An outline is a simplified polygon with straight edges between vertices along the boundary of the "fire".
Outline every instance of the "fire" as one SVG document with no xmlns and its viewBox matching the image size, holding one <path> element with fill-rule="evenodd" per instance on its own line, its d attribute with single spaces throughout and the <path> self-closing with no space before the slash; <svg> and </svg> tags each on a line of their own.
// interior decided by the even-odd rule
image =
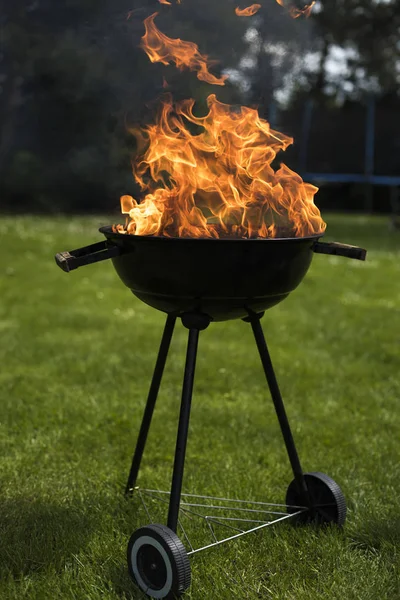
<svg viewBox="0 0 400 600">
<path fill-rule="evenodd" d="M 310 3 L 305 5 L 302 9 L 292 6 L 289 7 L 289 13 L 293 18 L 297 18 L 303 15 L 306 17 L 309 17 L 311 13 L 312 9 L 315 4 L 315 0 L 314 0 Z M 281 7 L 286 7 L 286 4 L 284 0 L 276 0 Z"/>
<path fill-rule="evenodd" d="M 161 32 L 154 23 L 155 18 L 159 13 L 155 13 L 144 20 L 145 28 L 145 34 L 142 39 L 141 46 L 149 57 L 152 63 L 160 62 L 166 66 L 174 62 L 178 69 L 183 70 L 185 67 L 197 72 L 197 78 L 210 84 L 223 86 L 228 76 L 223 76 L 219 78 L 211 74 L 208 69 L 213 63 L 209 61 L 208 57 L 200 53 L 198 46 L 194 43 L 170 38 Z"/>
<path fill-rule="evenodd" d="M 193 113 L 195 101 L 190 99 L 175 104 L 169 94 L 162 101 L 156 123 L 133 131 L 138 141 L 140 155 L 134 166 L 135 179 L 146 196 L 140 203 L 130 196 L 122 196 L 121 201 L 122 213 L 128 215 L 126 226 L 115 226 L 118 232 L 139 235 L 161 235 L 171 237 L 228 237 L 253 238 L 306 236 L 324 232 L 325 225 L 313 200 L 317 188 L 302 181 L 301 177 L 282 164 L 276 172 L 271 165 L 279 151 L 284 150 L 293 142 L 292 138 L 271 129 L 269 123 L 260 117 L 257 110 L 243 106 L 237 109 L 218 101 L 214 93 L 208 97 L 208 114 L 200 118 Z M 200 131 L 193 133 L 193 125 Z"/>
<path fill-rule="evenodd" d="M 243 9 L 240 9 L 238 6 L 235 10 L 236 15 L 242 17 L 249 17 L 254 15 L 261 9 L 261 5 L 259 4 L 254 4 L 250 6 Z"/>
<path fill-rule="evenodd" d="M 249 107 L 233 107 L 219 101 L 214 93 L 208 96 L 208 113 L 203 117 L 194 115 L 195 100 L 190 99 L 174 103 L 171 94 L 165 94 L 160 106 L 157 121 L 143 129 L 136 128 L 131 131 L 137 138 L 139 155 L 134 164 L 134 177 L 144 196 L 140 202 L 127 194 L 121 198 L 122 213 L 127 215 L 127 224 L 114 226 L 115 230 L 123 234 L 214 238 L 227 237 L 248 238 L 301 237 L 323 233 L 326 226 L 313 200 L 318 188 L 302 181 L 301 177 L 284 164 L 274 171 L 273 163 L 278 152 L 286 150 L 293 141 L 290 137 L 271 129 L 269 123 L 260 117 L 257 110 Z M 201 54 L 196 44 L 168 37 L 157 28 L 154 22 L 157 12 L 144 20 L 145 32 L 141 44 L 151 61 L 168 65 L 173 62 L 180 69 L 188 68 L 197 72 L 198 78 L 211 84 L 224 85 L 227 76 L 218 78 L 209 72 L 210 62 L 207 56 Z M 256 13 L 261 5 L 255 4 L 244 9 L 235 9 L 239 16 L 250 16 Z M 308 5 L 300 14 L 310 9 L 312 5 Z"/>
</svg>

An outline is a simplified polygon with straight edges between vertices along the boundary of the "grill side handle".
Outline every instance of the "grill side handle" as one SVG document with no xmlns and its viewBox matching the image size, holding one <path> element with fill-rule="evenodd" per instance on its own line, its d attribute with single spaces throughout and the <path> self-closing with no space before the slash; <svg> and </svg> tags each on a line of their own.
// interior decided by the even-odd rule
<svg viewBox="0 0 400 600">
<path fill-rule="evenodd" d="M 319 241 L 314 243 L 313 247 L 313 251 L 316 253 L 343 256 L 349 258 L 365 261 L 367 252 L 365 249 L 355 246 L 345 244 L 337 242 L 321 242 Z"/>
<path fill-rule="evenodd" d="M 67 273 L 80 267 L 112 258 L 120 255 L 123 251 L 118 245 L 111 245 L 105 240 L 94 244 L 74 250 L 61 252 L 56 254 L 55 259 L 56 263 L 61 269 Z"/>
</svg>

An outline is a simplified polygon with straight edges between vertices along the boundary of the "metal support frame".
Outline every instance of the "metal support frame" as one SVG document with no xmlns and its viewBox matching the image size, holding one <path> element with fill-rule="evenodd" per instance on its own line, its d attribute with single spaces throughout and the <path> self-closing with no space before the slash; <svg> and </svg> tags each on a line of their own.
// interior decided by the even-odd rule
<svg viewBox="0 0 400 600">
<path fill-rule="evenodd" d="M 263 315 L 251 315 L 246 321 L 250 322 L 256 342 L 258 350 L 271 395 L 284 440 L 292 470 L 299 489 L 304 499 L 305 506 L 310 507 L 311 505 L 306 482 L 289 423 L 281 394 L 275 374 L 267 345 L 262 328 L 260 320 Z"/>
<path fill-rule="evenodd" d="M 125 491 L 125 495 L 132 495 L 135 486 L 151 423 L 158 394 L 165 366 L 176 321 L 175 317 L 168 315 L 165 326 L 150 388 L 140 430 Z"/>
<path fill-rule="evenodd" d="M 177 534 L 186 542 L 189 556 L 266 528 L 287 520 L 295 520 L 303 513 L 308 511 L 307 507 L 278 504 L 201 495 L 182 493 L 177 524 L 178 529 Z M 155 523 L 159 522 L 157 504 L 165 505 L 170 502 L 170 492 L 160 490 L 136 488 L 136 492 L 150 522 Z M 198 526 L 202 521 L 206 526 L 199 541 Z M 209 540 L 204 544 L 206 532 L 208 532 Z"/>
<path fill-rule="evenodd" d="M 182 323 L 189 331 L 180 410 L 171 487 L 171 492 L 162 492 L 154 490 L 139 490 L 151 495 L 158 494 L 157 500 L 169 503 L 167 526 L 177 533 L 178 524 L 188 538 L 179 519 L 179 512 L 205 518 L 213 537 L 213 542 L 196 550 L 190 544 L 191 554 L 203 549 L 222 543 L 295 516 L 309 509 L 311 505 L 306 483 L 272 364 L 260 321 L 263 314 L 251 314 L 243 320 L 251 324 L 260 357 L 282 433 L 292 469 L 302 500 L 302 506 L 285 507 L 281 505 L 225 499 L 229 503 L 237 503 L 228 507 L 217 505 L 213 502 L 207 507 L 218 512 L 216 516 L 199 514 L 197 508 L 204 507 L 203 500 L 212 501 L 223 501 L 224 499 L 182 494 L 182 488 L 185 460 L 199 336 L 200 331 L 206 329 L 211 322 L 207 315 L 186 313 L 182 317 Z M 175 325 L 176 318 L 168 315 L 147 400 L 126 489 L 126 494 L 133 494 L 135 486 L 158 394 Z M 234 534 L 221 540 L 216 538 L 212 523 L 235 530 Z M 265 520 L 265 516 L 258 520 L 243 517 L 243 513 L 255 513 L 254 508 L 247 508 L 251 504 L 266 514 L 274 515 L 274 518 Z M 239 515 L 224 517 L 219 511 L 227 508 L 235 510 Z M 244 530 L 235 525 L 236 521 L 251 523 L 250 529 Z M 139 495 L 149 517 L 150 517 L 142 494 Z"/>
<path fill-rule="evenodd" d="M 207 328 L 210 323 L 210 318 L 205 315 L 187 313 L 182 316 L 182 322 L 189 332 L 180 413 L 177 436 L 167 524 L 169 528 L 176 532 L 178 523 L 187 441 L 197 353 L 199 336 L 199 332 Z M 171 341 L 176 321 L 176 317 L 168 315 L 147 400 L 138 438 L 126 487 L 125 495 L 133 495 L 151 423 Z"/>
<path fill-rule="evenodd" d="M 177 529 L 181 494 L 185 459 L 191 406 L 198 344 L 199 334 L 199 329 L 195 328 L 190 328 L 189 333 L 181 403 L 173 472 L 167 524 L 169 528 L 177 533 Z"/>
</svg>

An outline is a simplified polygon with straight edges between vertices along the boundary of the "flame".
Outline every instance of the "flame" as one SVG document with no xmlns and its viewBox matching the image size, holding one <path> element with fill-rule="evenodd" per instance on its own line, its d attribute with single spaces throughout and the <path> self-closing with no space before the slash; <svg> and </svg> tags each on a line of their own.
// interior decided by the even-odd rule
<svg viewBox="0 0 400 600">
<path fill-rule="evenodd" d="M 167 0 L 158 0 L 160 4 L 168 5 L 172 5 L 170 4 L 172 3 Z"/>
<path fill-rule="evenodd" d="M 128 215 L 126 226 L 117 225 L 116 232 L 140 235 L 160 235 L 172 237 L 238 237 L 242 238 L 307 236 L 324 232 L 326 227 L 313 200 L 317 188 L 302 181 L 301 177 L 282 164 L 276 172 L 271 165 L 278 152 L 285 149 L 293 142 L 292 138 L 271 129 L 269 123 L 260 117 L 257 110 L 243 106 L 236 109 L 217 100 L 214 94 L 208 97 L 208 115 L 196 117 L 193 112 L 195 102 L 192 98 L 175 104 L 168 93 L 161 102 L 157 122 L 142 129 L 132 130 L 138 141 L 140 155 L 134 166 L 134 176 L 145 196 L 140 203 L 131 196 L 122 196 L 121 201 L 122 213 Z M 200 131 L 193 133 L 193 127 Z"/>
<path fill-rule="evenodd" d="M 309 17 L 311 13 L 312 9 L 315 4 L 316 0 L 313 0 L 311 3 L 307 4 L 301 9 L 294 6 L 290 6 L 289 9 L 289 13 L 292 18 L 297 18 L 303 15 L 306 17 Z M 285 9 L 286 5 L 286 4 L 284 0 L 276 0 L 280 6 L 284 7 Z"/>
<path fill-rule="evenodd" d="M 313 200 L 318 188 L 303 182 L 300 176 L 283 164 L 275 171 L 272 164 L 278 152 L 283 151 L 293 142 L 292 138 L 271 129 L 269 123 L 260 117 L 257 110 L 246 107 L 232 107 L 219 101 L 214 93 L 208 97 L 208 113 L 202 117 L 194 115 L 194 99 L 174 103 L 171 94 L 166 94 L 161 102 L 157 121 L 143 129 L 137 128 L 131 131 L 137 137 L 139 155 L 134 164 L 134 178 L 145 196 L 141 202 L 128 195 L 121 197 L 121 212 L 127 216 L 126 226 L 114 225 L 114 230 L 124 234 L 214 238 L 225 237 L 251 238 L 284 237 L 302 237 L 322 233 L 326 226 Z M 158 30 L 154 22 L 157 12 L 144 20 L 145 30 L 141 45 L 152 62 L 173 63 L 180 69 L 188 68 L 197 72 L 197 78 L 212 84 L 224 85 L 226 77 L 217 78 L 209 72 L 210 62 L 194 43 L 170 38 Z M 236 8 L 238 16 L 252 16 L 262 5 L 255 4 L 244 9 Z M 291 12 L 293 17 L 311 10 L 311 3 L 298 13 Z M 282 5 L 285 0 L 276 0 Z"/>
<path fill-rule="evenodd" d="M 154 21 L 158 13 L 155 13 L 144 20 L 145 28 L 145 34 L 142 38 L 141 45 L 152 63 L 160 62 L 165 65 L 169 65 L 172 61 L 176 65 L 178 69 L 183 70 L 185 67 L 197 72 L 197 78 L 210 84 L 223 86 L 228 76 L 223 76 L 219 78 L 211 74 L 208 69 L 213 63 L 209 61 L 207 56 L 201 54 L 198 47 L 195 43 L 169 38 L 156 27 Z"/>
<path fill-rule="evenodd" d="M 236 15 L 240 17 L 250 17 L 254 15 L 260 10 L 261 6 L 260 4 L 254 4 L 250 6 L 243 9 L 240 9 L 238 6 L 235 10 Z"/>
</svg>

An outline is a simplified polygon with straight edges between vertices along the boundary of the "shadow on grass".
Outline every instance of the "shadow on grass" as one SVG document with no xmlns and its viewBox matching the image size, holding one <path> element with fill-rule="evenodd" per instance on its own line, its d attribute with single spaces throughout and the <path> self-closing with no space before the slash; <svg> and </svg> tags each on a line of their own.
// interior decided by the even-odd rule
<svg viewBox="0 0 400 600">
<path fill-rule="evenodd" d="M 354 547 L 361 550 L 374 553 L 381 552 L 386 550 L 390 552 L 395 548 L 400 548 L 400 516 L 391 517 L 379 519 L 379 518 L 370 519 L 361 525 L 356 533 L 351 536 L 351 542 Z"/>
<path fill-rule="evenodd" d="M 127 566 L 125 565 L 115 566 L 110 570 L 109 579 L 113 585 L 113 589 L 117 595 L 125 600 L 146 600 L 148 597 L 136 587 L 129 575 Z"/>
<path fill-rule="evenodd" d="M 7 575 L 18 576 L 40 572 L 50 566 L 57 570 L 62 570 L 67 562 L 87 543 L 94 524 L 84 512 L 77 507 L 53 505 L 26 498 L 0 500 L 0 578 Z"/>
</svg>

